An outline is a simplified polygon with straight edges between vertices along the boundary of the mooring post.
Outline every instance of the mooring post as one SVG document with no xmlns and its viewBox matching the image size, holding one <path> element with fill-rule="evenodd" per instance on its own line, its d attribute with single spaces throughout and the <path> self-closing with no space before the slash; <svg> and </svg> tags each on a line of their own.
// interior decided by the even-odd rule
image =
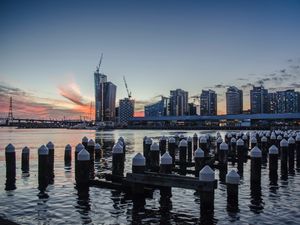
<svg viewBox="0 0 300 225">
<path fill-rule="evenodd" d="M 95 146 L 95 161 L 98 162 L 99 162 L 99 161 L 102 157 L 101 145 L 98 143 L 96 143 Z"/>
<path fill-rule="evenodd" d="M 77 173 L 75 178 L 76 182 L 76 185 L 79 189 L 83 187 L 88 187 L 88 184 L 90 179 L 89 175 L 90 165 L 91 160 L 90 159 L 90 153 L 85 149 L 83 149 L 78 153 L 77 158 L 78 162 L 77 160 L 78 173 Z"/>
<path fill-rule="evenodd" d="M 294 171 L 295 165 L 295 139 L 292 137 L 291 136 L 288 140 L 288 169 L 290 174 L 294 174 L 296 172 Z"/>
<path fill-rule="evenodd" d="M 204 156 L 207 157 L 209 156 L 209 150 L 207 142 L 207 138 L 205 136 L 201 136 L 199 142 L 199 146 L 204 152 Z"/>
<path fill-rule="evenodd" d="M 277 183 L 278 177 L 277 169 L 278 171 L 278 147 L 277 149 L 276 145 L 272 145 L 269 149 L 269 176 L 271 183 L 269 184 L 274 185 L 278 184 Z"/>
<path fill-rule="evenodd" d="M 224 142 L 223 141 L 220 145 L 219 158 L 219 171 L 220 181 L 225 181 L 226 173 L 227 175 L 228 158 L 228 144 L 227 144 Z"/>
<path fill-rule="evenodd" d="M 169 137 L 168 144 L 168 151 L 172 158 L 173 166 L 174 168 L 175 164 L 175 156 L 176 146 L 176 142 L 175 138 L 171 137 L 170 139 Z"/>
<path fill-rule="evenodd" d="M 144 173 L 146 169 L 146 160 L 144 156 L 140 153 L 138 153 L 133 157 L 132 162 L 132 173 Z"/>
<path fill-rule="evenodd" d="M 296 137 L 296 168 L 299 169 L 300 169 L 300 133 L 298 133 Z"/>
<path fill-rule="evenodd" d="M 282 139 L 280 142 L 281 154 L 280 153 L 281 161 L 281 174 L 284 179 L 287 178 L 287 169 L 288 153 L 288 143 L 286 139 Z"/>
<path fill-rule="evenodd" d="M 161 157 L 160 162 L 160 168 L 159 172 L 163 174 L 170 174 L 172 173 L 172 169 L 173 165 L 172 158 L 168 152 L 167 152 Z M 161 197 L 164 198 L 168 198 L 172 196 L 172 194 L 171 187 L 161 187 L 160 189 Z"/>
<path fill-rule="evenodd" d="M 283 139 L 281 135 L 278 135 L 277 138 L 276 142 L 277 142 L 276 146 L 279 148 L 281 147 L 280 144 L 281 140 Z M 281 152 L 281 150 L 279 153 L 280 156 Z"/>
<path fill-rule="evenodd" d="M 145 141 L 145 147 L 143 153 L 144 156 L 146 160 L 146 169 L 149 169 L 150 167 L 150 156 L 149 158 L 150 148 L 151 146 L 153 141 L 152 140 L 152 139 L 148 137 Z"/>
<path fill-rule="evenodd" d="M 192 137 L 189 136 L 187 139 L 188 146 L 187 149 L 187 156 L 188 162 L 191 162 L 192 161 L 193 149 L 191 148 L 193 148 L 192 144 L 193 146 L 193 141 Z"/>
<path fill-rule="evenodd" d="M 240 176 L 239 175 L 235 170 L 231 170 L 226 176 L 227 195 L 227 207 L 229 211 L 236 211 L 238 208 L 238 188 L 240 180 Z"/>
<path fill-rule="evenodd" d="M 82 139 L 82 145 L 83 145 L 86 150 L 88 146 L 88 139 L 85 135 Z"/>
<path fill-rule="evenodd" d="M 78 160 L 77 157 L 79 152 L 83 149 L 84 149 L 84 145 L 80 143 L 75 147 L 74 157 L 75 165 L 75 178 L 78 172 L 77 170 L 78 168 L 77 164 Z"/>
<path fill-rule="evenodd" d="M 22 172 L 25 173 L 29 173 L 29 168 L 30 150 L 26 145 L 22 150 L 21 168 Z"/>
<path fill-rule="evenodd" d="M 180 141 L 179 146 L 179 158 L 180 170 L 180 174 L 185 175 L 186 173 L 186 164 L 187 160 L 186 162 L 187 152 L 187 141 L 184 139 Z"/>
<path fill-rule="evenodd" d="M 133 198 L 133 207 L 136 208 L 144 207 L 145 202 L 144 191 L 144 185 L 139 183 L 132 182 L 131 185 L 131 190 Z M 145 172 L 146 170 L 146 159 L 141 153 L 137 153 L 132 159 L 132 173 L 137 173 L 141 174 Z"/>
<path fill-rule="evenodd" d="M 43 195 L 49 183 L 49 152 L 48 148 L 44 145 L 42 145 L 38 150 L 38 182 L 39 186 L 38 189 L 40 190 L 40 194 L 38 195 Z"/>
<path fill-rule="evenodd" d="M 149 156 L 150 160 L 150 171 L 153 172 L 158 172 L 159 170 L 159 164 L 160 152 L 158 143 L 154 142 L 154 144 L 153 142 L 150 148 Z"/>
<path fill-rule="evenodd" d="M 86 150 L 89 152 L 90 163 L 89 164 L 90 168 L 89 172 L 90 170 L 90 175 L 89 173 L 90 179 L 94 179 L 95 174 L 94 171 L 94 161 L 95 147 L 95 143 L 93 139 L 90 139 L 88 142 L 88 146 Z"/>
<path fill-rule="evenodd" d="M 243 178 L 243 165 L 245 160 L 244 159 L 245 155 L 244 142 L 242 139 L 238 139 L 237 142 L 237 171 L 241 178 L 242 176 Z"/>
<path fill-rule="evenodd" d="M 6 170 L 6 179 L 5 190 L 12 190 L 16 189 L 16 184 L 15 186 L 16 178 L 16 161 L 15 148 L 12 144 L 8 144 L 5 149 Z"/>
<path fill-rule="evenodd" d="M 72 155 L 71 151 L 72 153 L 72 148 L 70 144 L 67 144 L 65 147 L 64 158 L 64 162 L 65 166 L 71 166 L 71 159 Z"/>
<path fill-rule="evenodd" d="M 206 183 L 210 183 L 210 185 L 208 186 L 212 187 L 205 190 L 200 191 L 200 206 L 201 216 L 205 216 L 207 214 L 213 214 L 214 210 L 214 186 L 213 184 L 215 180 L 215 173 L 207 164 L 199 173 L 199 181 L 201 181 Z"/>
<path fill-rule="evenodd" d="M 230 143 L 231 141 L 230 155 L 231 155 L 232 165 L 235 165 L 236 159 L 236 154 L 237 156 L 236 150 L 237 152 L 236 147 L 236 138 L 232 137 Z"/>
<path fill-rule="evenodd" d="M 166 152 L 166 148 L 167 140 L 165 136 L 162 136 L 159 141 L 159 150 L 161 155 L 162 155 Z"/>
<path fill-rule="evenodd" d="M 123 147 L 118 143 L 114 145 L 112 151 L 112 175 L 117 176 L 123 176 L 124 170 L 124 160 Z"/>
<path fill-rule="evenodd" d="M 146 136 L 144 136 L 143 141 L 143 154 L 145 152 L 146 140 L 148 137 Z"/>
<path fill-rule="evenodd" d="M 222 137 L 220 136 L 219 136 L 216 141 L 216 147 L 215 156 L 215 160 L 219 160 L 219 157 L 220 145 L 223 141 Z"/>
<path fill-rule="evenodd" d="M 48 167 L 49 171 L 49 184 L 53 184 L 54 180 L 54 175 L 55 177 L 54 172 L 54 144 L 50 141 L 49 141 L 46 146 L 48 149 L 49 153 L 48 157 L 49 163 Z"/>
<path fill-rule="evenodd" d="M 266 136 L 264 136 L 259 140 L 261 140 L 261 144 L 262 158 L 262 163 L 266 163 L 267 162 L 268 150 L 268 140 Z"/>
<path fill-rule="evenodd" d="M 250 151 L 251 163 L 251 167 L 250 176 L 251 186 L 254 185 L 261 185 L 261 163 L 262 153 L 260 149 L 256 146 Z"/>
<path fill-rule="evenodd" d="M 199 175 L 199 173 L 205 165 L 204 151 L 200 148 L 198 148 L 195 152 L 194 156 L 195 166 L 195 177 L 198 177 Z"/>
<path fill-rule="evenodd" d="M 119 144 L 123 147 L 124 161 L 126 158 L 126 144 L 124 139 L 121 135 L 121 137 L 119 137 L 118 142 L 122 142 Z"/>
<path fill-rule="evenodd" d="M 257 140 L 256 137 L 252 136 L 250 141 L 251 143 L 251 147 L 249 148 L 253 149 L 256 145 L 258 148 L 257 144 Z"/>
<path fill-rule="evenodd" d="M 193 138 L 193 153 L 197 150 L 198 146 L 198 137 L 196 133 L 194 133 Z"/>
<path fill-rule="evenodd" d="M 273 132 L 272 131 L 270 138 L 270 145 L 272 146 L 273 145 L 277 146 L 278 149 L 277 142 L 277 138 L 275 133 Z"/>
</svg>

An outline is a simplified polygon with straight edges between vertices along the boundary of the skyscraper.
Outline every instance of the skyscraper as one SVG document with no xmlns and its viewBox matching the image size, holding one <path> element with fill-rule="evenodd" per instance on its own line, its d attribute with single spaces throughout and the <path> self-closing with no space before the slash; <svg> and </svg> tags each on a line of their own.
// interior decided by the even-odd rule
<svg viewBox="0 0 300 225">
<path fill-rule="evenodd" d="M 276 92 L 272 93 L 268 93 L 269 103 L 269 112 L 272 113 L 278 113 L 278 105 L 277 107 L 278 103 L 277 94 Z"/>
<path fill-rule="evenodd" d="M 164 116 L 168 116 L 169 114 L 169 98 L 163 97 L 161 97 L 163 98 L 159 101 L 152 104 L 147 105 L 144 107 L 145 117 L 149 117 L 150 116 L 155 117 Z"/>
<path fill-rule="evenodd" d="M 202 92 L 200 96 L 200 115 L 217 115 L 217 95 L 215 91 L 208 89 L 210 90 L 202 90 Z"/>
<path fill-rule="evenodd" d="M 226 94 L 226 108 L 227 114 L 242 114 L 243 110 L 243 92 L 237 88 L 233 86 L 232 86 L 228 88 Z"/>
<path fill-rule="evenodd" d="M 127 124 L 130 118 L 133 118 L 134 114 L 134 107 L 135 103 L 134 100 L 132 100 L 128 98 L 124 98 L 119 100 L 119 122 L 123 124 Z"/>
<path fill-rule="evenodd" d="M 170 115 L 173 116 L 179 116 L 188 115 L 188 92 L 185 91 L 181 89 L 177 89 L 175 90 L 171 90 L 170 93 Z"/>
<path fill-rule="evenodd" d="M 267 113 L 269 112 L 269 102 L 268 95 L 268 91 L 266 88 L 265 90 L 263 86 L 255 87 L 254 85 L 252 90 L 250 90 L 250 102 L 251 112 L 252 114 Z"/>
<path fill-rule="evenodd" d="M 115 110 L 116 94 L 116 90 L 117 86 L 112 83 L 107 81 L 107 76 L 98 72 L 100 71 L 98 70 L 94 73 L 95 91 L 95 118 L 96 122 L 103 121 L 115 121 Z"/>
<path fill-rule="evenodd" d="M 298 112 L 298 93 L 293 90 L 288 90 L 284 91 L 279 91 L 275 93 L 277 97 L 276 112 L 279 113 L 293 113 Z M 270 103 L 271 105 L 271 100 Z"/>
</svg>

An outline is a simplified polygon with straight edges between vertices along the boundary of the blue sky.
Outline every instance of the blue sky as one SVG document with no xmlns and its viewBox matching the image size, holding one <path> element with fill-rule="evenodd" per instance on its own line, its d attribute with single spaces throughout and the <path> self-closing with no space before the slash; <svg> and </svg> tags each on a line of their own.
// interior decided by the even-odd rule
<svg viewBox="0 0 300 225">
<path fill-rule="evenodd" d="M 199 94 L 203 88 L 214 88 L 219 94 L 219 112 L 224 112 L 224 88 L 228 85 L 244 86 L 245 104 L 244 108 L 248 108 L 247 83 L 255 84 L 265 77 L 275 73 L 277 77 L 282 76 L 282 72 L 292 75 L 286 82 L 264 82 L 265 87 L 278 88 L 290 88 L 291 84 L 300 83 L 300 75 L 298 65 L 300 65 L 300 1 L 157 1 L 63 1 L 0 1 L 0 74 L 2 86 L 16 89 L 30 97 L 23 99 L 24 103 L 31 100 L 52 107 L 52 116 L 60 116 L 68 111 L 68 116 L 78 109 L 70 99 L 74 96 L 85 104 L 94 99 L 93 74 L 102 51 L 104 55 L 101 71 L 108 75 L 108 79 L 117 85 L 117 98 L 126 97 L 126 92 L 122 77 L 125 75 L 133 97 L 137 100 L 138 110 L 142 110 L 143 104 L 154 101 L 156 96 L 162 94 L 168 97 L 170 89 L 182 88 L 192 95 Z M 7 92 L 0 94 L 0 104 L 4 106 Z M 62 90 L 68 94 L 70 98 L 63 97 Z"/>
</svg>

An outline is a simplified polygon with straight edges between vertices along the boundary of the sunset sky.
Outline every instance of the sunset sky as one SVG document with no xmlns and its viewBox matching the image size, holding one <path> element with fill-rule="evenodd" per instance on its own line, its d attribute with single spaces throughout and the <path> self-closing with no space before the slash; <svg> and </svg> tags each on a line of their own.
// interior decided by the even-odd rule
<svg viewBox="0 0 300 225">
<path fill-rule="evenodd" d="M 0 118 L 8 115 L 9 96 L 13 96 L 15 117 L 64 118 L 77 118 L 81 115 L 89 116 L 90 102 L 94 100 L 93 74 L 99 61 L 100 53 L 104 54 L 101 71 L 108 75 L 108 80 L 117 85 L 117 100 L 127 96 L 123 78 L 124 74 L 133 97 L 136 101 L 136 112 L 142 113 L 144 105 L 158 100 L 159 95 L 169 96 L 170 89 L 181 88 L 189 92 L 190 96 L 199 95 L 202 89 L 210 88 L 218 92 L 218 114 L 226 112 L 224 91 L 228 85 L 234 85 L 244 90 L 244 109 L 249 109 L 249 91 L 252 85 L 263 85 L 273 91 L 292 88 L 300 91 L 300 1 L 296 0 L 224 1 L 161 1 L 157 0 L 145 1 L 76 1 L 72 0 L 36 1 L 9 1 L 1 0 L 0 8 Z"/>
</svg>

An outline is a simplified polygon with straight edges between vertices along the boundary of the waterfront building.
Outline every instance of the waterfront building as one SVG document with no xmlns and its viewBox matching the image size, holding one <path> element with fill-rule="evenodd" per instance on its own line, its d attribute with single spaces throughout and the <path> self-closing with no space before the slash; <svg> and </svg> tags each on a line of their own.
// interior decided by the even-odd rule
<svg viewBox="0 0 300 225">
<path fill-rule="evenodd" d="M 197 106 L 193 103 L 188 103 L 188 108 L 189 114 L 187 115 L 197 115 Z"/>
<path fill-rule="evenodd" d="M 217 115 L 217 95 L 215 91 L 208 89 L 210 90 L 202 90 L 202 92 L 200 96 L 200 115 L 205 116 Z"/>
<path fill-rule="evenodd" d="M 169 98 L 163 97 L 162 96 L 161 100 L 152 104 L 146 105 L 144 108 L 145 117 L 153 117 L 168 116 L 169 114 Z"/>
<path fill-rule="evenodd" d="M 171 90 L 170 93 L 170 115 L 173 116 L 181 116 L 188 115 L 188 92 L 185 91 L 181 89 L 177 89 L 175 90 Z"/>
<path fill-rule="evenodd" d="M 299 103 L 298 105 L 299 99 L 299 93 L 294 90 L 288 90 L 284 91 L 280 91 L 271 94 L 276 95 L 276 109 L 274 113 L 293 113 L 298 112 L 299 108 Z M 270 103 L 271 105 L 271 101 L 270 99 Z M 271 111 L 271 106 L 270 109 Z"/>
<path fill-rule="evenodd" d="M 128 98 L 124 98 L 119 100 L 119 122 L 122 124 L 127 124 L 129 120 L 129 119 L 133 118 L 134 114 L 134 110 L 135 102 L 134 100 Z"/>
<path fill-rule="evenodd" d="M 96 122 L 105 121 L 110 121 L 114 122 L 115 120 L 115 109 L 116 95 L 116 91 L 117 87 L 111 82 L 107 81 L 107 77 L 106 75 L 101 73 L 100 74 L 98 70 L 94 73 L 95 95 L 95 118 Z"/>
<path fill-rule="evenodd" d="M 250 103 L 251 113 L 253 114 L 264 113 L 268 113 L 269 111 L 269 107 L 268 90 L 263 87 L 264 86 L 260 86 L 256 87 L 254 85 L 252 90 L 250 90 Z"/>
<path fill-rule="evenodd" d="M 268 93 L 269 105 L 269 112 L 272 113 L 278 113 L 277 103 L 278 104 L 277 94 L 276 92 L 274 93 Z"/>
<path fill-rule="evenodd" d="M 232 86 L 228 88 L 226 92 L 226 108 L 227 114 L 242 114 L 243 110 L 243 91 L 233 86 Z"/>
</svg>

